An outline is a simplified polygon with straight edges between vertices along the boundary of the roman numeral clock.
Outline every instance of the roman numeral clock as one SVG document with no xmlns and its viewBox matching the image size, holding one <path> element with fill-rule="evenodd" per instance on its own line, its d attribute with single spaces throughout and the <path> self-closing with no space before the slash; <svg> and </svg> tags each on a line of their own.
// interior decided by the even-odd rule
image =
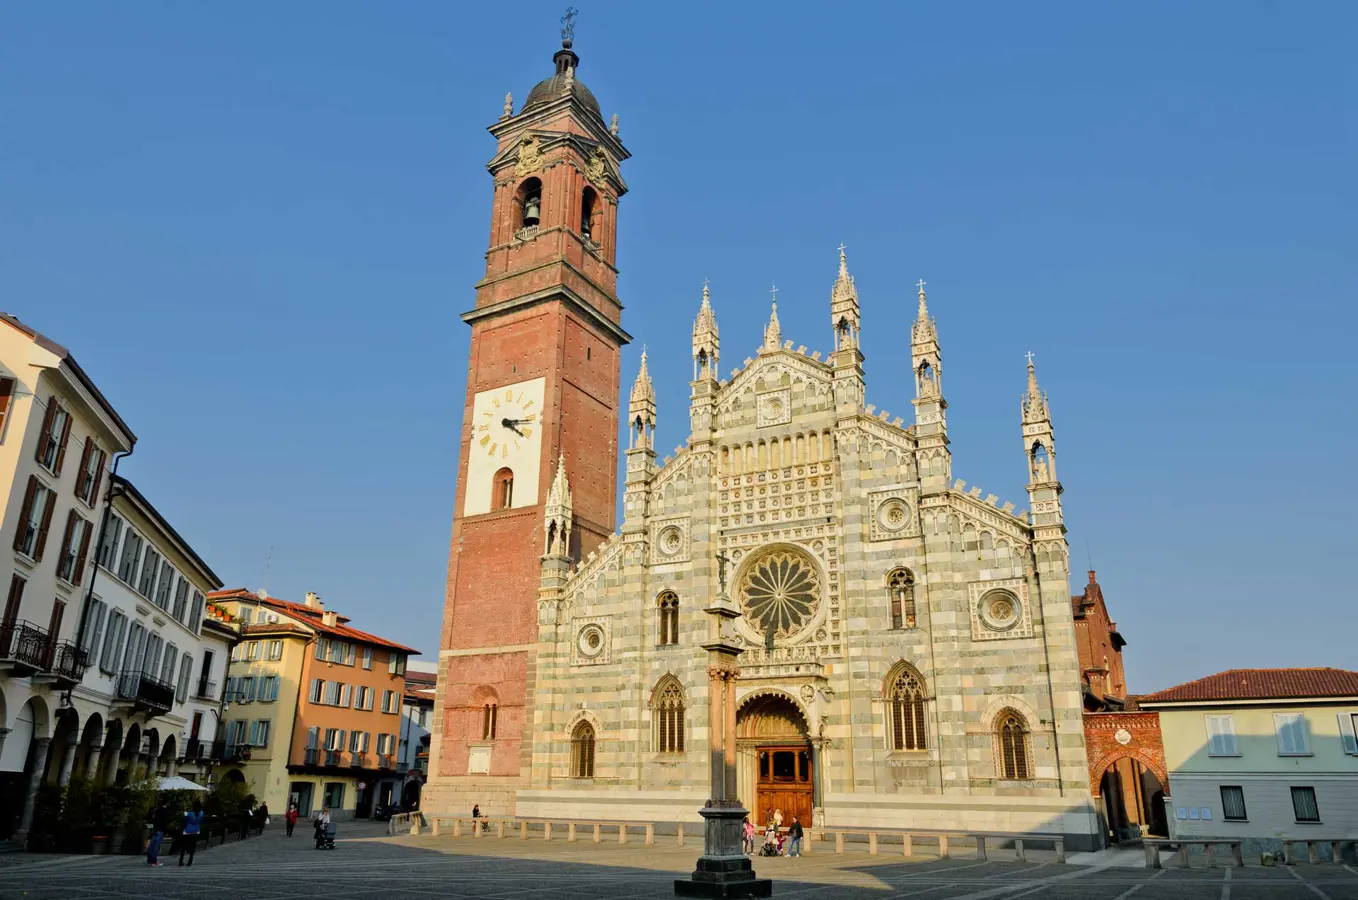
<svg viewBox="0 0 1358 900">
<path fill-rule="evenodd" d="M 541 377 L 478 392 L 474 397 L 467 467 L 467 480 L 463 516 L 470 516 L 506 509 L 534 506 L 538 501 L 538 486 L 541 464 L 545 379 Z"/>
</svg>

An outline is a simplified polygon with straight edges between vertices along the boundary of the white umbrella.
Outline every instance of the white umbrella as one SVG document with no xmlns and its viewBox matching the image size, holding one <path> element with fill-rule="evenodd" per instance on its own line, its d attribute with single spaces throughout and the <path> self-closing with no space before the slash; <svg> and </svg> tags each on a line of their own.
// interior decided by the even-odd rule
<svg viewBox="0 0 1358 900">
<path fill-rule="evenodd" d="M 195 791 L 207 791 L 207 788 L 180 776 L 175 776 L 171 777 L 162 777 L 158 778 L 157 790 L 162 791 L 182 790 Z"/>
</svg>

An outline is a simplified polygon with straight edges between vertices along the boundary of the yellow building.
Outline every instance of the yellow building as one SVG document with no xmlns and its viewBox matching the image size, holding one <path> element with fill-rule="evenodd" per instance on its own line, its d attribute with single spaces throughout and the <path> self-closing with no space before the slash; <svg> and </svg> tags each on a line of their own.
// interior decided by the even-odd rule
<svg viewBox="0 0 1358 900">
<path fill-rule="evenodd" d="M 1158 712 L 1170 783 L 1168 816 L 1173 837 L 1244 838 L 1246 854 L 1281 850 L 1281 839 L 1352 839 L 1358 832 L 1358 739 L 1354 738 L 1358 715 L 1358 672 L 1327 668 L 1229 670 L 1141 698 L 1141 709 Z"/>
</svg>

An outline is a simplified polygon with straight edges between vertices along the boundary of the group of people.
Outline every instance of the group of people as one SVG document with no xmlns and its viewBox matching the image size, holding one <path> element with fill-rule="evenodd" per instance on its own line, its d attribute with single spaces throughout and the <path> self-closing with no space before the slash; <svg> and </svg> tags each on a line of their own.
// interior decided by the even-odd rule
<svg viewBox="0 0 1358 900">
<path fill-rule="evenodd" d="M 171 854 L 178 850 L 180 865 L 192 865 L 198 841 L 205 823 L 205 815 L 201 801 L 195 800 L 190 810 L 185 812 L 180 832 L 173 839 Z M 151 834 L 146 851 L 147 865 L 161 867 L 160 854 L 166 835 L 171 833 L 170 813 L 167 799 L 162 796 L 153 811 L 151 818 Z M 257 835 L 262 835 L 264 829 L 271 821 L 267 802 L 256 808 L 243 806 L 240 813 L 238 838 L 244 841 L 252 831 Z M 287 836 L 292 836 L 299 814 L 295 804 L 290 804 L 284 818 Z M 319 836 L 330 823 L 330 816 L 327 808 L 315 819 Z"/>
<path fill-rule="evenodd" d="M 764 856 L 780 856 L 801 857 L 801 845 L 804 835 L 804 830 L 797 816 L 793 816 L 785 833 L 783 827 L 783 816 L 780 809 L 775 809 L 766 826 L 763 841 L 758 853 Z M 747 815 L 742 824 L 743 852 L 747 855 L 754 855 L 757 831 L 755 826 Z"/>
</svg>

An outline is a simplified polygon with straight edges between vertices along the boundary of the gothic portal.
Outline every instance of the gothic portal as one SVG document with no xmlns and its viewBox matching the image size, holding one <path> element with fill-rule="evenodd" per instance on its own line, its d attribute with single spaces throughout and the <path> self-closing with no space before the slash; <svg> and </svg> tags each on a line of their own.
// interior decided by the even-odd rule
<svg viewBox="0 0 1358 900">
<path fill-rule="evenodd" d="M 866 402 L 858 293 L 843 250 L 829 292 L 828 357 L 783 340 L 775 303 L 756 356 L 727 380 L 719 380 L 720 338 L 712 295 L 703 287 L 694 327 L 689 440 L 675 456 L 658 462 L 653 444 L 658 409 L 645 355 L 627 401 L 628 447 L 615 447 L 620 401 L 619 348 L 630 339 L 621 326 L 614 253 L 625 148 L 576 72 L 579 61 L 568 39 L 554 58 L 556 71 L 494 125 L 492 240 L 474 311 L 464 314 L 473 331 L 426 810 L 588 818 L 694 822 L 708 792 L 705 606 L 722 581 L 741 608 L 738 750 L 740 798 L 761 820 L 776 809 L 830 825 L 1061 832 L 1076 846 L 1093 845 L 1100 830 L 1090 796 L 1061 494 L 1048 404 L 1030 360 L 1018 424 L 1030 494 L 1024 511 L 952 478 L 940 336 L 920 283 L 910 362 L 916 397 L 909 423 Z M 614 530 L 618 457 L 625 459 L 621 528 Z"/>
</svg>

